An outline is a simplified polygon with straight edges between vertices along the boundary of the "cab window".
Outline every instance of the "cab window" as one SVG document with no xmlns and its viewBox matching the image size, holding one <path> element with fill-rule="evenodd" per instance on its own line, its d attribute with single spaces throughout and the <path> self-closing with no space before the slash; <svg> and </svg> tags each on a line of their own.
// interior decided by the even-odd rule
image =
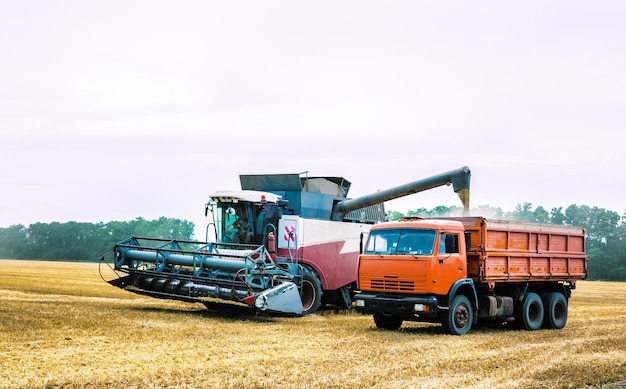
<svg viewBox="0 0 626 389">
<path fill-rule="evenodd" d="M 432 255 L 435 241 L 436 234 L 435 230 L 423 229 L 390 229 L 386 230 L 371 231 L 368 240 L 364 253 L 367 254 L 393 255 Z"/>
<path fill-rule="evenodd" d="M 440 233 L 439 242 L 439 254 L 444 254 L 459 253 L 459 236 L 456 234 L 444 233 Z"/>
<path fill-rule="evenodd" d="M 220 227 L 218 230 L 222 242 L 227 243 L 249 243 L 252 236 L 251 227 L 245 205 L 242 203 L 235 203 L 231 204 L 218 206 L 218 218 L 217 222 Z"/>
</svg>

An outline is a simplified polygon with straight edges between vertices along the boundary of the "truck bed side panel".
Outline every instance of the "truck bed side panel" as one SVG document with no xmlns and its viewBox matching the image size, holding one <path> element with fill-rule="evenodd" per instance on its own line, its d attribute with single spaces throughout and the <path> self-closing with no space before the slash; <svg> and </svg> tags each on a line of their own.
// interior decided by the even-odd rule
<svg viewBox="0 0 626 389">
<path fill-rule="evenodd" d="M 573 281 L 587 278 L 587 261 L 584 229 L 575 227 L 490 220 L 478 217 L 457 218 L 464 223 L 466 229 L 471 235 L 468 256 L 468 276 L 473 278 L 476 282 L 501 282 L 538 281 L 542 280 Z"/>
</svg>

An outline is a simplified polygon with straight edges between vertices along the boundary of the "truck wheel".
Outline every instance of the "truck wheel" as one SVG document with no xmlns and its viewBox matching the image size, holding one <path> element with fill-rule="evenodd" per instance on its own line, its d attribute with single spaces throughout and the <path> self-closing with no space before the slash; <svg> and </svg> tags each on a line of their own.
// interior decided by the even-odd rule
<svg viewBox="0 0 626 389">
<path fill-rule="evenodd" d="M 442 322 L 442 325 L 445 331 L 453 335 L 462 335 L 468 333 L 472 326 L 473 322 L 473 309 L 469 299 L 465 296 L 460 294 L 453 299 L 449 309 Z"/>
<path fill-rule="evenodd" d="M 309 268 L 303 267 L 303 275 L 300 293 L 303 306 L 303 310 L 302 315 L 306 315 L 314 313 L 321 307 L 322 291 L 321 282 L 317 274 Z"/>
<path fill-rule="evenodd" d="M 515 318 L 519 327 L 530 331 L 539 329 L 542 325 L 544 317 L 544 307 L 541 298 L 536 293 L 530 292 L 532 293 L 527 293 L 522 302 L 517 304 L 515 308 Z"/>
<path fill-rule="evenodd" d="M 543 328 L 554 329 L 561 329 L 565 326 L 568 316 L 568 305 L 567 300 L 562 293 L 554 292 L 556 293 L 548 293 L 543 296 L 544 315 L 543 324 Z"/>
<path fill-rule="evenodd" d="M 397 316 L 390 315 L 386 315 L 379 313 L 373 314 L 374 321 L 378 329 L 382 329 L 391 330 L 395 330 L 399 329 L 402 325 L 403 319 Z"/>
</svg>

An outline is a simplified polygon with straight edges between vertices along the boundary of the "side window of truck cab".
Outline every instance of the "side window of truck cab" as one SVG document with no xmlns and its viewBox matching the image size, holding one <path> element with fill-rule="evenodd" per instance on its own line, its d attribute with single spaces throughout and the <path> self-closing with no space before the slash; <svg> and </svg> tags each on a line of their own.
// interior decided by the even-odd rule
<svg viewBox="0 0 626 389">
<path fill-rule="evenodd" d="M 445 233 L 440 233 L 439 246 L 439 254 L 444 254 L 459 253 L 459 236 L 455 234 Z"/>
<path fill-rule="evenodd" d="M 440 254 L 444 254 L 446 253 L 445 240 L 445 233 L 440 233 L 439 245 L 439 249 L 438 253 Z"/>
</svg>

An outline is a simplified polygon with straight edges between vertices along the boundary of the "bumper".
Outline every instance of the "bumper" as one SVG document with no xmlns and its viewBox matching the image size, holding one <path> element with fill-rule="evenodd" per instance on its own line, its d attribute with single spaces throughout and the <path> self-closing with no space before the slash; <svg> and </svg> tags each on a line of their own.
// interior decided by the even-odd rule
<svg viewBox="0 0 626 389">
<path fill-rule="evenodd" d="M 440 308 L 436 296 L 422 296 L 418 297 L 412 296 L 393 296 L 381 294 L 357 293 L 354 298 L 354 307 L 357 312 L 372 314 L 380 313 L 381 314 L 398 316 L 408 318 L 436 319 L 438 317 Z"/>
</svg>

